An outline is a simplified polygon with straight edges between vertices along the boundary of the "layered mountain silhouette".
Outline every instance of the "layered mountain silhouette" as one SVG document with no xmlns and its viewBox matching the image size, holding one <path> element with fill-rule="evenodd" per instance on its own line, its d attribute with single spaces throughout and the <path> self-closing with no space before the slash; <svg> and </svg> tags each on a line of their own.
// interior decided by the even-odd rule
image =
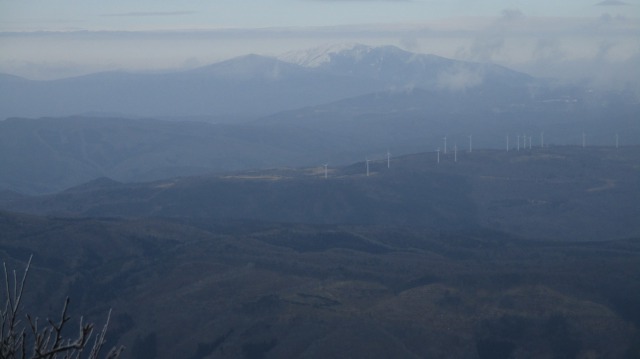
<svg viewBox="0 0 640 359">
<path fill-rule="evenodd" d="M 466 146 L 470 135 L 478 148 L 504 148 L 508 135 L 513 146 L 520 138 L 539 144 L 577 145 L 586 136 L 589 145 L 614 146 L 616 137 L 621 145 L 635 144 L 640 136 L 640 126 L 637 119 L 640 104 L 623 93 L 603 93 L 579 86 L 553 86 L 548 82 L 494 65 L 472 63 L 407 52 L 391 46 L 375 48 L 353 45 L 346 47 L 318 49 L 277 58 L 249 55 L 188 71 L 152 74 L 113 72 L 52 81 L 31 81 L 8 75 L 0 77 L 0 116 L 21 115 L 0 123 L 0 164 L 5 170 L 0 173 L 0 189 L 32 194 L 55 192 L 100 177 L 109 177 L 119 181 L 144 181 L 224 171 L 292 166 L 309 166 L 327 162 L 343 165 L 390 151 L 397 155 L 436 150 L 447 136 L 451 145 Z M 175 122 L 156 119 L 125 119 L 124 115 L 161 117 Z M 78 113 L 87 115 L 64 117 L 55 116 Z"/>
<path fill-rule="evenodd" d="M 330 60 L 317 67 L 307 67 L 278 59 L 256 55 L 243 56 L 193 70 L 168 73 L 142 73 L 108 72 L 50 81 L 32 81 L 7 75 L 0 76 L 0 118 L 15 117 L 69 116 L 88 113 L 117 114 L 128 117 L 191 116 L 214 116 L 218 119 L 242 115 L 255 117 L 306 106 L 315 105 L 373 92 L 417 87 L 426 88 L 450 87 L 463 88 L 482 84 L 507 84 L 511 86 L 523 86 L 532 81 L 529 76 L 496 66 L 457 61 L 434 56 L 413 54 L 394 47 L 371 48 L 359 45 L 330 55 Z"/>
<path fill-rule="evenodd" d="M 12 118 L 0 121 L 0 255 L 9 269 L 22 269 L 30 255 L 34 255 L 22 304 L 35 318 L 58 318 L 64 298 L 71 297 L 71 317 L 82 312 L 88 322 L 101 323 L 112 307 L 107 343 L 126 345 L 125 358 L 318 358 L 351 357 L 384 358 L 637 357 L 640 352 L 640 188 L 638 180 L 638 98 L 623 92 L 604 92 L 576 85 L 557 85 L 497 66 L 462 62 L 385 47 L 352 45 L 318 49 L 272 58 L 250 55 L 189 71 L 151 74 L 115 72 L 51 81 L 34 81 L 0 74 L 0 116 Z"/>
<path fill-rule="evenodd" d="M 378 158 L 342 167 L 328 166 L 325 179 L 324 166 L 302 169 L 276 169 L 179 178 L 151 183 L 123 183 L 103 178 L 52 195 L 29 197 L 7 196 L 0 208 L 42 215 L 96 217 L 151 217 L 213 219 L 220 221 L 248 221 L 329 225 L 365 225 L 398 226 L 474 232 L 484 228 L 526 238 L 581 241 L 624 238 L 640 235 L 640 225 L 636 220 L 640 213 L 635 203 L 640 200 L 633 160 L 638 157 L 638 147 L 612 148 L 586 148 L 568 146 L 516 151 L 478 150 L 472 152 L 451 148 L 438 154 L 433 152 L 390 158 Z"/>
</svg>

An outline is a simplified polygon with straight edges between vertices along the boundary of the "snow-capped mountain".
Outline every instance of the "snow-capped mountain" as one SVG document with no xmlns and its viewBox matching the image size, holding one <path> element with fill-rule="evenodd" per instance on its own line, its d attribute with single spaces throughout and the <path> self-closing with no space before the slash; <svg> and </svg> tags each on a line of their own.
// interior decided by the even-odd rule
<svg viewBox="0 0 640 359">
<path fill-rule="evenodd" d="M 532 79 L 527 75 L 494 65 L 464 62 L 431 55 L 411 53 L 393 46 L 373 47 L 349 44 L 323 47 L 275 58 L 256 55 L 246 55 L 189 71 L 157 74 L 143 74 L 116 72 L 88 75 L 76 78 L 47 81 L 33 81 L 7 76 L 0 76 L 0 118 L 14 116 L 18 117 L 65 116 L 82 113 L 115 113 L 133 116 L 155 117 L 160 116 L 232 116 L 258 117 L 282 111 L 321 104 L 371 93 L 419 88 L 436 91 L 445 90 L 463 90 L 480 86 L 491 86 L 496 93 L 499 88 L 509 93 L 515 88 L 524 89 Z"/>
<path fill-rule="evenodd" d="M 393 46 L 372 47 L 360 44 L 337 44 L 318 47 L 301 51 L 289 52 L 279 57 L 280 60 L 288 62 L 305 67 L 325 69 L 338 67 L 339 65 L 358 66 L 363 66 L 371 68 L 378 68 L 383 63 L 390 60 L 405 65 L 418 61 L 440 59 L 447 60 L 438 56 L 417 54 L 405 51 L 397 47 Z"/>
<path fill-rule="evenodd" d="M 303 51 L 287 53 L 281 56 L 281 60 L 314 69 L 328 74 L 353 77 L 373 79 L 382 83 L 388 88 L 411 88 L 418 87 L 425 88 L 452 89 L 457 90 L 476 86 L 486 81 L 490 83 L 513 84 L 519 84 L 533 80 L 527 75 L 495 65 L 468 62 L 444 58 L 436 55 L 414 53 L 406 51 L 394 46 L 371 47 L 359 44 L 342 44 L 315 48 Z"/>
<path fill-rule="evenodd" d="M 316 68 L 330 62 L 333 56 L 342 53 L 349 52 L 355 55 L 358 52 L 365 52 L 370 51 L 371 48 L 367 46 L 355 43 L 344 43 L 342 44 L 332 44 L 304 50 L 288 52 L 277 57 L 280 59 L 280 60 L 306 67 L 312 68 Z"/>
<path fill-rule="evenodd" d="M 0 187 L 33 191 L 59 189 L 76 184 L 68 181 L 86 178 L 87 174 L 114 176 L 128 180 L 145 180 L 211 171 L 289 164 L 320 163 L 331 153 L 343 161 L 361 160 L 368 152 L 392 147 L 407 153 L 425 150 L 425 143 L 439 144 L 445 134 L 462 138 L 474 133 L 474 145 L 496 146 L 495 133 L 556 132 L 556 143 L 565 143 L 579 123 L 584 131 L 604 134 L 600 140 L 592 138 L 590 143 L 608 143 L 611 129 L 627 133 L 629 138 L 637 138 L 637 103 L 625 104 L 620 96 L 612 93 L 604 97 L 580 87 L 547 86 L 524 74 L 494 65 L 463 62 L 430 55 L 412 53 L 390 46 L 376 48 L 354 45 L 311 50 L 293 57 L 298 63 L 286 62 L 278 58 L 248 55 L 191 70 L 171 73 L 144 73 L 109 72 L 53 81 L 36 81 L 0 75 L 0 149 Z M 163 122 L 130 127 L 113 122 L 112 117 L 133 117 L 201 118 L 226 124 L 209 128 L 202 125 L 176 126 Z M 58 117 L 84 113 L 111 117 L 84 125 L 87 116 L 72 117 L 68 130 L 60 132 L 59 121 L 44 129 L 21 119 L 2 121 L 5 117 Z M 33 172 L 33 161 L 24 161 L 25 154 L 39 160 L 41 172 Z M 114 130 L 95 126 L 103 122 Z M 91 141 L 97 141 L 98 147 L 87 147 Z M 547 140 L 554 144 L 552 135 L 547 135 Z M 35 122 L 49 124 L 49 120 Z"/>
</svg>

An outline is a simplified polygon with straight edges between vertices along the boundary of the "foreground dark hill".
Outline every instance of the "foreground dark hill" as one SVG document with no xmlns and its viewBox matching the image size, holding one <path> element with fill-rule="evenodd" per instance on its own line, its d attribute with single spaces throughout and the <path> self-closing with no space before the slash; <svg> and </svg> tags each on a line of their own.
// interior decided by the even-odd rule
<svg viewBox="0 0 640 359">
<path fill-rule="evenodd" d="M 73 315 L 100 322 L 110 307 L 114 309 L 108 342 L 127 345 L 127 358 L 206 358 L 449 357 L 482 358 L 539 357 L 595 357 L 634 358 L 640 354 L 640 207 L 639 147 L 564 147 L 500 150 L 457 151 L 433 152 L 390 158 L 370 158 L 368 177 L 365 162 L 343 167 L 314 168 L 264 170 L 129 184 L 102 178 L 53 195 L 32 197 L 4 193 L 0 204 L 5 209 L 30 213 L 0 212 L 0 256 L 12 267 L 20 267 L 31 253 L 35 257 L 24 305 L 41 318 L 56 315 L 66 294 L 72 297 Z"/>
<path fill-rule="evenodd" d="M 338 357 L 399 358 L 429 357 L 488 358 L 533 357 L 592 357 L 633 358 L 640 354 L 640 266 L 639 238 L 596 242 L 530 241 L 493 231 L 438 231 L 402 226 L 289 225 L 193 218 L 184 220 L 59 218 L 46 218 L 0 212 L 0 255 L 11 267 L 20 267 L 31 252 L 35 258 L 25 296 L 25 306 L 41 317 L 56 316 L 65 294 L 72 296 L 72 315 L 86 314 L 85 320 L 102 321 L 109 307 L 114 309 L 108 342 L 127 345 L 126 358 L 270 358 L 293 357 L 316 358 Z"/>
<path fill-rule="evenodd" d="M 370 176 L 366 172 L 366 162 L 343 167 L 328 166 L 326 177 L 323 166 L 305 169 L 280 169 L 183 178 L 157 182 L 128 184 L 102 179 L 52 195 L 33 197 L 6 198 L 1 206 L 8 210 L 60 216 L 143 217 L 191 218 L 219 220 L 251 220 L 286 223 L 372 225 L 397 225 L 444 230 L 451 229 L 473 231 L 484 228 L 506 232 L 518 237 L 579 241 L 623 238 L 640 235 L 640 190 L 637 164 L 640 157 L 640 147 L 575 147 L 567 146 L 502 151 L 494 150 L 481 150 L 440 153 L 440 164 L 434 152 L 392 158 L 389 167 L 385 157 L 369 160 Z"/>
</svg>

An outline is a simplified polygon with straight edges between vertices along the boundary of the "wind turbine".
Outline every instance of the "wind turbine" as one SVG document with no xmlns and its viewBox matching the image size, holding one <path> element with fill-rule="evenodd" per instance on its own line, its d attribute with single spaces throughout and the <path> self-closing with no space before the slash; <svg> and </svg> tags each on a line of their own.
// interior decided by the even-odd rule
<svg viewBox="0 0 640 359">
<path fill-rule="evenodd" d="M 440 161 L 440 148 L 438 147 L 436 151 L 437 153 L 437 162 L 439 165 Z"/>
<path fill-rule="evenodd" d="M 509 136 L 507 133 L 506 138 L 506 149 L 508 153 L 509 151 Z"/>
<path fill-rule="evenodd" d="M 469 137 L 469 153 L 473 152 L 472 151 L 472 135 L 467 136 Z"/>
<path fill-rule="evenodd" d="M 529 136 L 529 148 L 531 151 L 532 147 L 532 136 Z"/>
<path fill-rule="evenodd" d="M 324 166 L 324 177 L 325 179 L 328 178 L 328 164 L 326 163 L 322 166 Z"/>
<path fill-rule="evenodd" d="M 388 149 L 387 152 L 387 168 L 390 168 L 390 161 L 391 155 Z"/>
<path fill-rule="evenodd" d="M 454 143 L 454 162 L 457 162 L 457 143 Z"/>
<path fill-rule="evenodd" d="M 448 153 L 447 152 L 447 138 L 445 135 L 444 140 L 444 154 Z"/>
<path fill-rule="evenodd" d="M 517 135 L 517 149 L 519 152 L 520 146 L 520 135 Z"/>
<path fill-rule="evenodd" d="M 369 161 L 367 157 L 366 162 L 366 176 L 369 176 L 370 172 L 369 171 Z"/>
</svg>

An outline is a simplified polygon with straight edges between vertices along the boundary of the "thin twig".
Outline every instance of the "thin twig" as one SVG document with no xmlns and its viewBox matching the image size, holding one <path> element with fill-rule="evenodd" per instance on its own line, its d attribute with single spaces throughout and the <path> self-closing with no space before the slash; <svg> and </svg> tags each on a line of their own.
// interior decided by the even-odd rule
<svg viewBox="0 0 640 359">
<path fill-rule="evenodd" d="M 71 319 L 68 315 L 70 297 L 66 297 L 59 321 L 47 320 L 43 328 L 39 327 L 38 318 L 33 318 L 28 314 L 26 315 L 28 328 L 20 320 L 18 314 L 21 309 L 22 299 L 33 255 L 30 257 L 20 281 L 17 272 L 13 271 L 12 281 L 5 263 L 3 263 L 5 286 L 7 296 L 3 311 L 0 310 L 0 359 L 15 359 L 19 358 L 26 359 L 31 345 L 33 354 L 28 358 L 33 359 L 81 359 L 93 333 L 94 323 L 85 324 L 83 316 L 79 321 L 79 330 L 78 337 L 74 340 L 63 337 L 63 332 Z M 98 359 L 100 351 L 106 342 L 105 338 L 112 311 L 110 309 L 105 324 L 100 332 L 96 337 L 88 357 L 90 359 Z M 106 359 L 117 359 L 125 348 L 121 346 L 112 348 L 107 354 Z M 32 334 L 34 339 L 28 339 Z"/>
</svg>

